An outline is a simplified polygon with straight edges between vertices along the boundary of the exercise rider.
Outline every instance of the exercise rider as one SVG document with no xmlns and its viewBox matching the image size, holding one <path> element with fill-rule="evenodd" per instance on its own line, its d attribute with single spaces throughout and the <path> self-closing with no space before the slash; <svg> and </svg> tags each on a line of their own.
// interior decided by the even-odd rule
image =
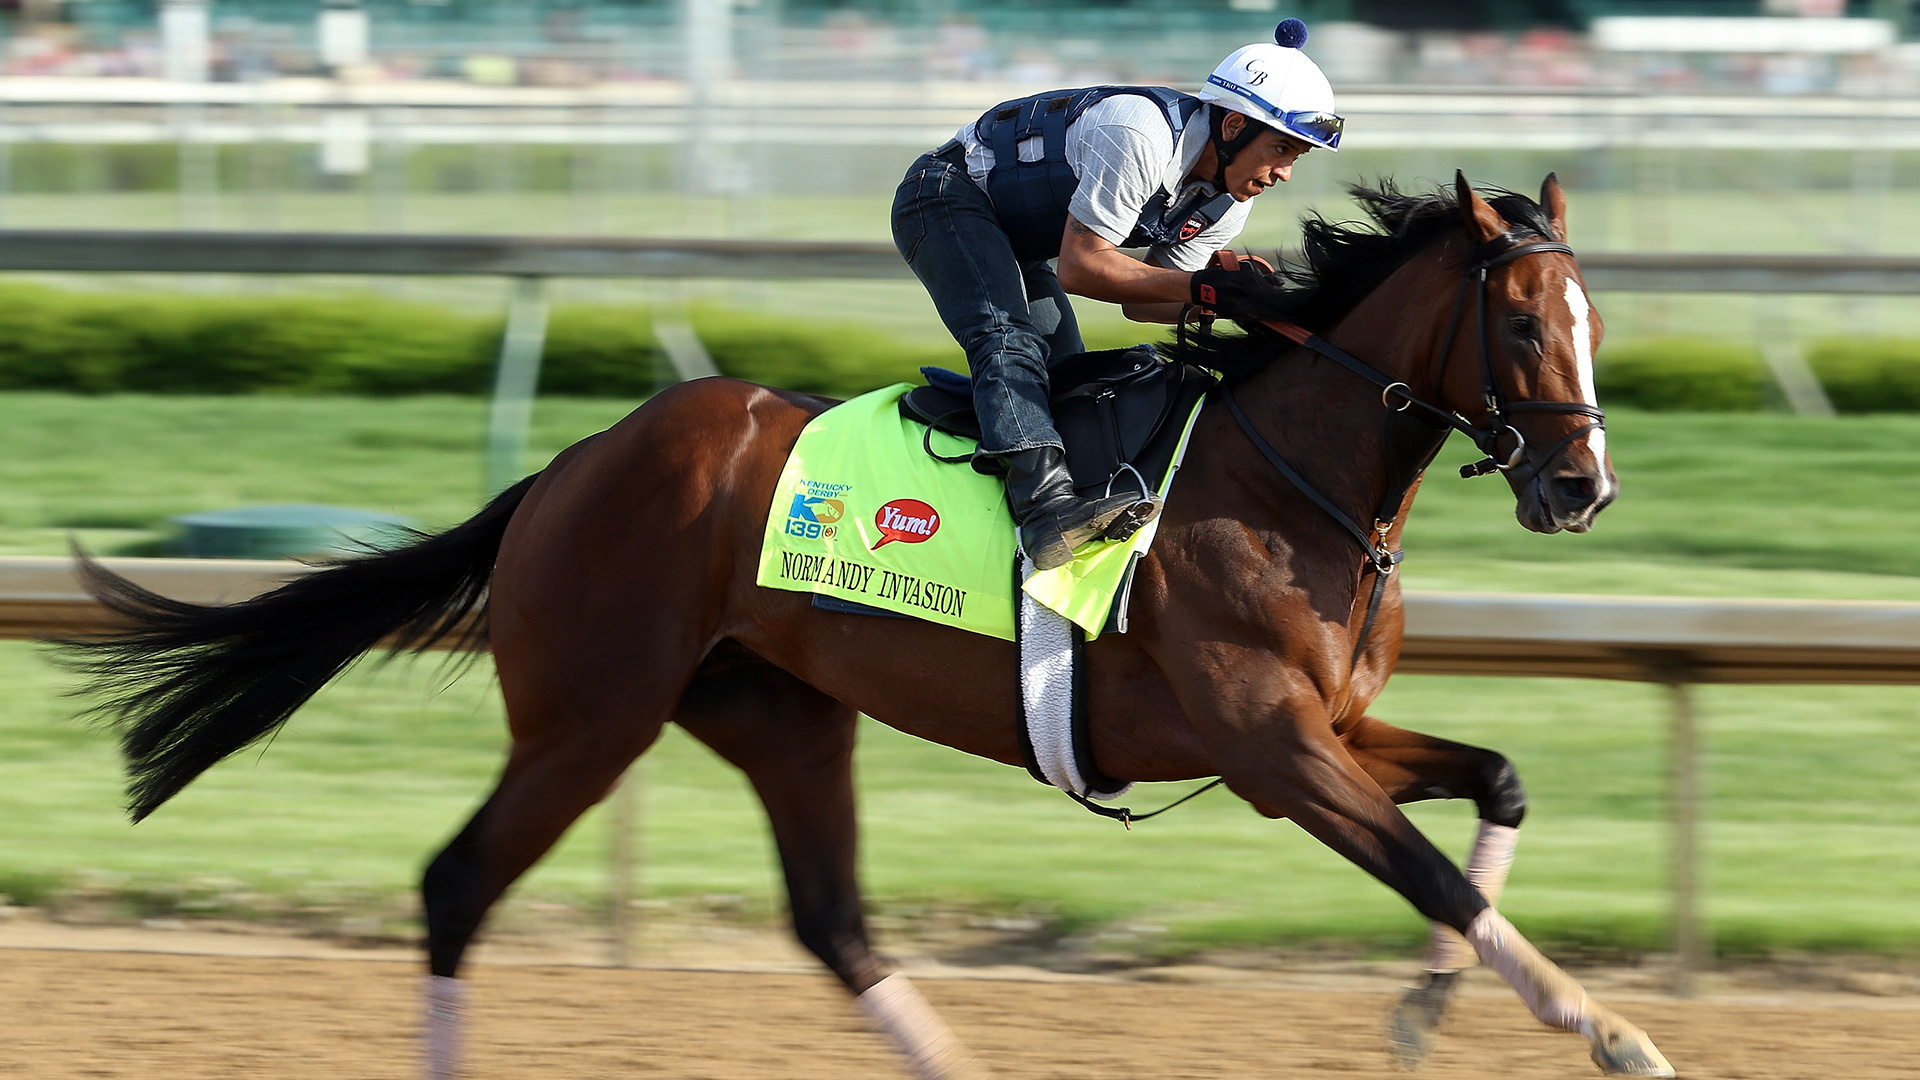
<svg viewBox="0 0 1920 1080">
<path fill-rule="evenodd" d="M 1132 493 L 1085 500 L 1075 495 L 1048 403 L 1048 360 L 1084 349 L 1067 293 L 1118 304 L 1135 321 L 1177 323 L 1190 303 L 1222 315 L 1258 317 L 1281 285 L 1271 271 L 1249 262 L 1232 271 L 1207 264 L 1242 229 L 1254 195 L 1289 179 L 1296 160 L 1315 146 L 1337 151 L 1342 125 L 1327 78 L 1301 51 L 1307 30 L 1297 19 L 1281 22 L 1273 42 L 1247 45 L 1224 59 L 1196 97 L 1160 87 L 1108 86 L 1050 92 L 1003 103 L 913 164 L 896 193 L 891 222 L 896 245 L 928 290 L 946 326 L 966 351 L 982 433 L 975 469 L 1004 476 L 1023 548 L 1042 570 L 1066 563 L 1076 547 L 1113 529 L 1124 513 L 1136 527 L 1159 511 Z M 1144 262 L 1122 253 L 1121 247 L 1146 247 Z"/>
</svg>

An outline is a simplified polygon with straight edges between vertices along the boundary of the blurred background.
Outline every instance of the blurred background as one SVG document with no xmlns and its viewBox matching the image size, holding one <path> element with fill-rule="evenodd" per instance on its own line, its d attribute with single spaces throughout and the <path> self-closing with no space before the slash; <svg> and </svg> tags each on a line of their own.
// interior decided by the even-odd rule
<svg viewBox="0 0 1920 1080">
<path fill-rule="evenodd" d="M 1912 190 L 1920 180 L 1920 41 L 1907 41 L 1915 6 L 1902 0 L 1488 0 L 1443 4 L 1358 0 L 1158 0 L 1026 3 L 631 0 L 381 2 L 6 0 L 0 57 L 0 225 L 105 227 L 552 233 L 887 240 L 884 204 L 906 163 L 996 102 L 1038 89 L 1112 81 L 1192 87 L 1232 48 L 1270 34 L 1269 22 L 1295 12 L 1314 27 L 1309 51 L 1332 77 L 1353 127 L 1347 150 L 1312 164 L 1255 214 L 1246 244 L 1283 246 L 1307 208 L 1340 215 L 1345 183 L 1382 176 L 1421 186 L 1465 168 L 1475 180 L 1531 192 L 1551 168 L 1574 195 L 1581 249 L 1906 253 L 1914 242 Z M 1680 301 L 1612 306 L 1615 334 L 1750 334 L 1751 312 Z M 1794 332 L 1919 332 L 1905 303 L 1788 304 Z M 859 301 L 863 321 L 931 336 L 925 308 Z M 833 300 L 805 290 L 789 303 L 761 295 L 753 304 L 816 312 Z"/>
<path fill-rule="evenodd" d="M 1345 150 L 1314 155 L 1257 206 L 1239 248 L 1291 248 L 1302 214 L 1351 215 L 1345 185 L 1388 178 L 1412 190 L 1469 178 L 1531 194 L 1551 170 L 1569 190 L 1572 242 L 1580 252 L 1920 256 L 1920 4 L 1912 0 L 1008 0 L 0 0 L 0 228 L 887 241 L 889 196 L 910 161 L 997 102 L 1042 89 L 1118 81 L 1195 88 L 1224 54 L 1298 15 L 1348 117 Z M 490 277 L 68 272 L 0 274 L 0 552 L 57 556 L 72 538 L 108 555 L 188 554 L 186 515 L 268 504 L 344 506 L 435 529 L 465 518 L 502 473 L 484 465 L 512 282 Z M 1501 491 L 1440 476 L 1428 484 L 1409 533 L 1408 585 L 1453 590 L 1920 601 L 1920 308 L 1910 296 L 1610 292 L 1596 298 L 1609 330 L 1599 374 L 1624 496 L 1589 537 L 1522 534 Z M 357 672 L 300 716 L 267 754 L 228 762 L 134 834 L 121 821 L 110 740 L 71 721 L 65 677 L 17 642 L 0 651 L 0 911 L 67 921 L 224 917 L 376 939 L 411 933 L 411 877 L 482 794 L 501 754 L 500 710 L 484 664 L 455 683 L 428 662 Z M 866 742 L 867 867 L 880 927 L 897 941 L 994 942 L 1055 964 L 1123 963 L 1303 943 L 1405 959 L 1424 929 L 1398 899 L 1298 834 L 1216 795 L 1126 835 L 1023 776 L 873 727 Z M 1919 947 L 1920 745 L 1906 688 L 1704 689 L 1709 934 L 1722 957 L 1843 956 L 1846 970 L 1907 962 Z M 1668 704 L 1657 686 L 1406 676 L 1377 710 L 1393 722 L 1503 749 L 1536 795 L 1506 910 L 1563 955 L 1632 959 L 1672 949 Z M 845 396 L 962 359 L 912 280 L 553 279 L 537 300 L 546 338 L 529 436 L 508 448 L 508 473 L 525 472 L 697 367 Z M 653 942 L 771 924 L 781 900 L 758 812 L 736 778 L 682 738 L 646 759 L 637 899 L 608 885 L 609 820 L 596 813 L 527 884 L 501 925 L 599 927 L 616 901 L 644 914 Z M 1078 302 L 1095 347 L 1157 337 L 1098 303 Z M 1470 838 L 1470 807 L 1432 806 L 1415 814 L 1457 856 Z"/>
</svg>

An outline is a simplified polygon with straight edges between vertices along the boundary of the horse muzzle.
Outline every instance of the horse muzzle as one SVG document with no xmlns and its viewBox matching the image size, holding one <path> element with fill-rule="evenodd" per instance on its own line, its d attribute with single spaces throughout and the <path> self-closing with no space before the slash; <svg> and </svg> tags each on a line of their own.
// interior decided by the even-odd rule
<svg viewBox="0 0 1920 1080">
<path fill-rule="evenodd" d="M 1566 469 L 1538 473 L 1517 493 L 1516 517 L 1520 524 L 1531 531 L 1548 534 L 1564 531 L 1578 533 L 1589 531 L 1596 516 L 1617 497 L 1619 486 L 1611 471 L 1602 467 L 1594 469 Z"/>
</svg>

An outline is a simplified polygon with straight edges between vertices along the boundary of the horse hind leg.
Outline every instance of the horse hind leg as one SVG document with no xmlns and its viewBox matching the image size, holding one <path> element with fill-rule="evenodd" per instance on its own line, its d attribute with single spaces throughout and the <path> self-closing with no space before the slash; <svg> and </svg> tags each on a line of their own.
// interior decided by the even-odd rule
<svg viewBox="0 0 1920 1080">
<path fill-rule="evenodd" d="M 544 855 L 574 821 L 609 792 L 629 764 L 655 741 L 667 718 L 671 702 L 662 702 L 649 712 L 640 697 L 603 696 L 599 711 L 560 701 L 533 703 L 524 696 L 508 695 L 516 731 L 539 731 L 541 738 L 517 739 L 494 791 L 459 833 L 428 865 L 421 883 L 429 967 L 425 990 L 424 1049 L 427 1080 L 451 1080 L 459 1074 L 464 1023 L 465 985 L 459 978 L 460 965 L 488 910 L 514 881 Z"/>
<path fill-rule="evenodd" d="M 871 950 L 857 876 L 857 819 L 852 767 L 858 714 L 779 669 L 755 662 L 698 680 L 688 690 L 675 719 L 692 734 L 746 774 L 767 811 L 782 864 L 795 936 L 845 984 L 871 1025 L 888 1038 L 918 1080 L 982 1080 L 989 1075 L 903 973 L 892 972 Z"/>
<path fill-rule="evenodd" d="M 1368 715 L 1342 736 L 1356 763 L 1398 804 L 1437 798 L 1473 799 L 1480 814 L 1476 836 L 1464 872 L 1489 905 L 1497 905 L 1507 879 L 1526 806 L 1524 790 L 1510 761 L 1497 752 L 1393 727 Z M 1431 922 L 1426 969 L 1420 984 L 1408 990 L 1389 1017 L 1389 1043 L 1399 1064 L 1409 1069 L 1418 1066 L 1430 1052 L 1460 972 L 1479 962 L 1473 947 L 1457 930 L 1440 921 Z"/>
</svg>

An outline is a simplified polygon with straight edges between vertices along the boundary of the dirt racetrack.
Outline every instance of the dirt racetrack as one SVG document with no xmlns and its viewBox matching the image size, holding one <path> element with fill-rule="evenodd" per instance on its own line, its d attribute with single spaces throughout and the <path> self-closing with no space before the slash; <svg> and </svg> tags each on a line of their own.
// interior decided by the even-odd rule
<svg viewBox="0 0 1920 1080">
<path fill-rule="evenodd" d="M 417 965 L 389 954 L 372 959 L 139 952 L 120 940 L 58 947 L 0 947 L 0 1076 L 56 1080 L 211 1078 L 414 1078 Z M 1394 981 L 1378 977 L 1279 978 L 1244 972 L 1168 969 L 1155 980 L 921 975 L 924 991 L 1000 1078 L 1368 1077 L 1401 1075 L 1388 1064 L 1380 1031 Z M 901 1077 L 888 1051 L 861 1027 L 843 995 L 825 975 L 703 970 L 621 969 L 521 962 L 475 964 L 468 1075 L 477 1078 L 804 1078 Z M 1789 992 L 1682 1002 L 1621 986 L 1603 996 L 1649 1030 L 1685 1078 L 1907 1080 L 1920 1075 L 1920 998 Z M 1446 1039 L 1420 1076 L 1436 1079 L 1596 1077 L 1581 1039 L 1538 1027 L 1511 994 L 1481 972 L 1450 1016 Z"/>
</svg>

